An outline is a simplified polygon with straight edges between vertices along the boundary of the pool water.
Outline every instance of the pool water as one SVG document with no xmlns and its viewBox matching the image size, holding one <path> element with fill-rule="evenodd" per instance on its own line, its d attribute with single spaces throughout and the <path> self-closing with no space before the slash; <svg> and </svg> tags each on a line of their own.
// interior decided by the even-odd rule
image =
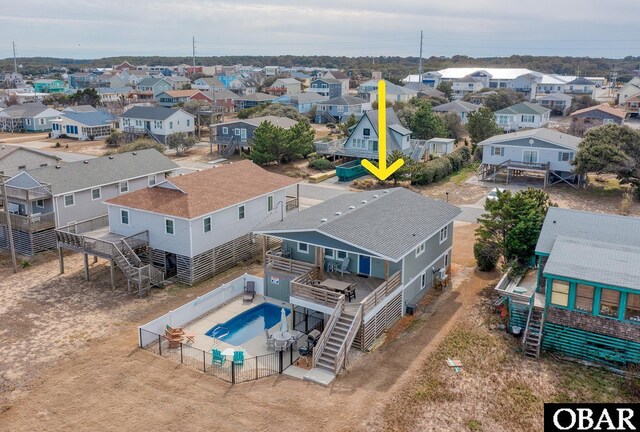
<svg viewBox="0 0 640 432">
<path fill-rule="evenodd" d="M 207 336 L 214 337 L 227 343 L 237 346 L 259 335 L 264 334 L 264 330 L 272 327 L 279 323 L 281 319 L 281 307 L 267 302 L 265 302 L 243 312 L 224 323 L 218 324 L 205 333 Z M 287 316 L 290 314 L 290 309 L 284 308 Z"/>
</svg>

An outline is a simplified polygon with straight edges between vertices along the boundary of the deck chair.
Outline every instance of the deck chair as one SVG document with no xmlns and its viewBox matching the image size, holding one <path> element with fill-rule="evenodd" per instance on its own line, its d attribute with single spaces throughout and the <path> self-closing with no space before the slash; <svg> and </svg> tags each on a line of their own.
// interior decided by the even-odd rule
<svg viewBox="0 0 640 432">
<path fill-rule="evenodd" d="M 244 363 L 244 352 L 242 351 L 234 351 L 233 360 L 233 364 L 236 365 L 243 365 Z"/>
<path fill-rule="evenodd" d="M 289 341 L 283 340 L 275 340 L 274 343 L 276 352 L 277 351 L 285 351 L 288 345 Z"/>
<path fill-rule="evenodd" d="M 265 329 L 266 339 L 266 344 L 267 350 L 275 350 L 275 341 L 272 335 L 270 335 L 268 329 Z"/>
<path fill-rule="evenodd" d="M 345 293 L 349 302 L 351 302 L 352 299 L 356 299 L 356 285 L 354 282 L 345 292 Z"/>
<path fill-rule="evenodd" d="M 244 290 L 243 302 L 252 302 L 254 298 L 256 293 L 255 290 L 255 282 L 253 281 L 247 281 Z"/>
<path fill-rule="evenodd" d="M 212 348 L 212 365 L 217 365 L 221 366 L 225 363 L 226 359 L 226 358 L 220 351 L 220 350 L 214 348 L 213 350 Z"/>
<path fill-rule="evenodd" d="M 345 257 L 340 265 L 336 270 L 338 272 L 342 275 L 346 274 L 350 274 L 351 273 L 347 270 L 350 260 L 349 256 Z"/>
<path fill-rule="evenodd" d="M 173 328 L 171 327 L 167 324 L 165 328 L 165 333 L 179 335 L 184 335 L 184 329 L 180 327 Z"/>
</svg>

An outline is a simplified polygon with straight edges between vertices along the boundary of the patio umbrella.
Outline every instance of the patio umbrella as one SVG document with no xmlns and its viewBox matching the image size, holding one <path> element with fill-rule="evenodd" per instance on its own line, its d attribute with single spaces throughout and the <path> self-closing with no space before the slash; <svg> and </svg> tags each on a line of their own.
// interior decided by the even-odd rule
<svg viewBox="0 0 640 432">
<path fill-rule="evenodd" d="M 281 308 L 281 314 L 280 331 L 283 332 L 287 332 L 288 330 L 288 326 L 286 312 L 284 308 Z"/>
</svg>

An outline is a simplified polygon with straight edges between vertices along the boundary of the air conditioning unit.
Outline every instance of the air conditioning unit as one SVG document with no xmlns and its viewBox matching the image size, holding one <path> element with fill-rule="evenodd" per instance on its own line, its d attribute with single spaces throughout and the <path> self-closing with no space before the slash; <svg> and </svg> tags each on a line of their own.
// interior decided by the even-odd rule
<svg viewBox="0 0 640 432">
<path fill-rule="evenodd" d="M 438 276 L 437 276 L 439 280 L 445 280 L 447 277 L 446 268 L 442 268 L 438 270 Z"/>
</svg>

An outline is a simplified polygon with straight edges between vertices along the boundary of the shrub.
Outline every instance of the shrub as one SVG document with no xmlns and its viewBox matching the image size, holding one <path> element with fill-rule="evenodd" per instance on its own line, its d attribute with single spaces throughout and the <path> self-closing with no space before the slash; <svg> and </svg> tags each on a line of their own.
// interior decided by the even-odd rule
<svg viewBox="0 0 640 432">
<path fill-rule="evenodd" d="M 120 153 L 143 150 L 146 149 L 153 148 L 163 154 L 165 150 L 165 146 L 150 139 L 146 138 L 140 138 L 130 143 L 125 144 L 115 149 L 110 150 L 105 153 L 105 155 L 110 155 Z"/>
<path fill-rule="evenodd" d="M 317 159 L 322 158 L 322 156 L 315 152 L 311 152 L 313 153 L 308 154 L 307 158 L 308 158 L 309 163 Z"/>
<path fill-rule="evenodd" d="M 118 147 L 123 144 L 124 144 L 125 140 L 124 134 L 118 131 L 114 131 L 106 138 L 105 143 L 108 147 Z"/>
<path fill-rule="evenodd" d="M 627 376 L 625 382 L 627 390 L 631 395 L 637 398 L 640 398 L 640 366 L 634 365 L 629 366 Z"/>
<path fill-rule="evenodd" d="M 329 160 L 325 159 L 316 159 L 312 161 L 311 161 L 309 165 L 313 168 L 323 171 L 332 169 L 334 167 L 332 163 Z"/>
<path fill-rule="evenodd" d="M 429 161 L 417 164 L 411 171 L 411 183 L 414 185 L 427 185 L 431 183 L 436 182 L 459 170 L 468 164 L 470 159 L 470 153 L 467 147 L 462 147 L 457 150 L 443 157 L 433 156 Z"/>
<path fill-rule="evenodd" d="M 25 260 L 24 259 L 21 263 L 21 267 L 23 268 L 27 268 L 31 265 L 29 261 Z"/>
<path fill-rule="evenodd" d="M 493 270 L 495 268 L 499 258 L 500 254 L 499 248 L 494 243 L 482 241 L 478 240 L 474 245 L 474 256 L 476 260 L 477 266 L 479 270 L 484 272 Z"/>
</svg>

